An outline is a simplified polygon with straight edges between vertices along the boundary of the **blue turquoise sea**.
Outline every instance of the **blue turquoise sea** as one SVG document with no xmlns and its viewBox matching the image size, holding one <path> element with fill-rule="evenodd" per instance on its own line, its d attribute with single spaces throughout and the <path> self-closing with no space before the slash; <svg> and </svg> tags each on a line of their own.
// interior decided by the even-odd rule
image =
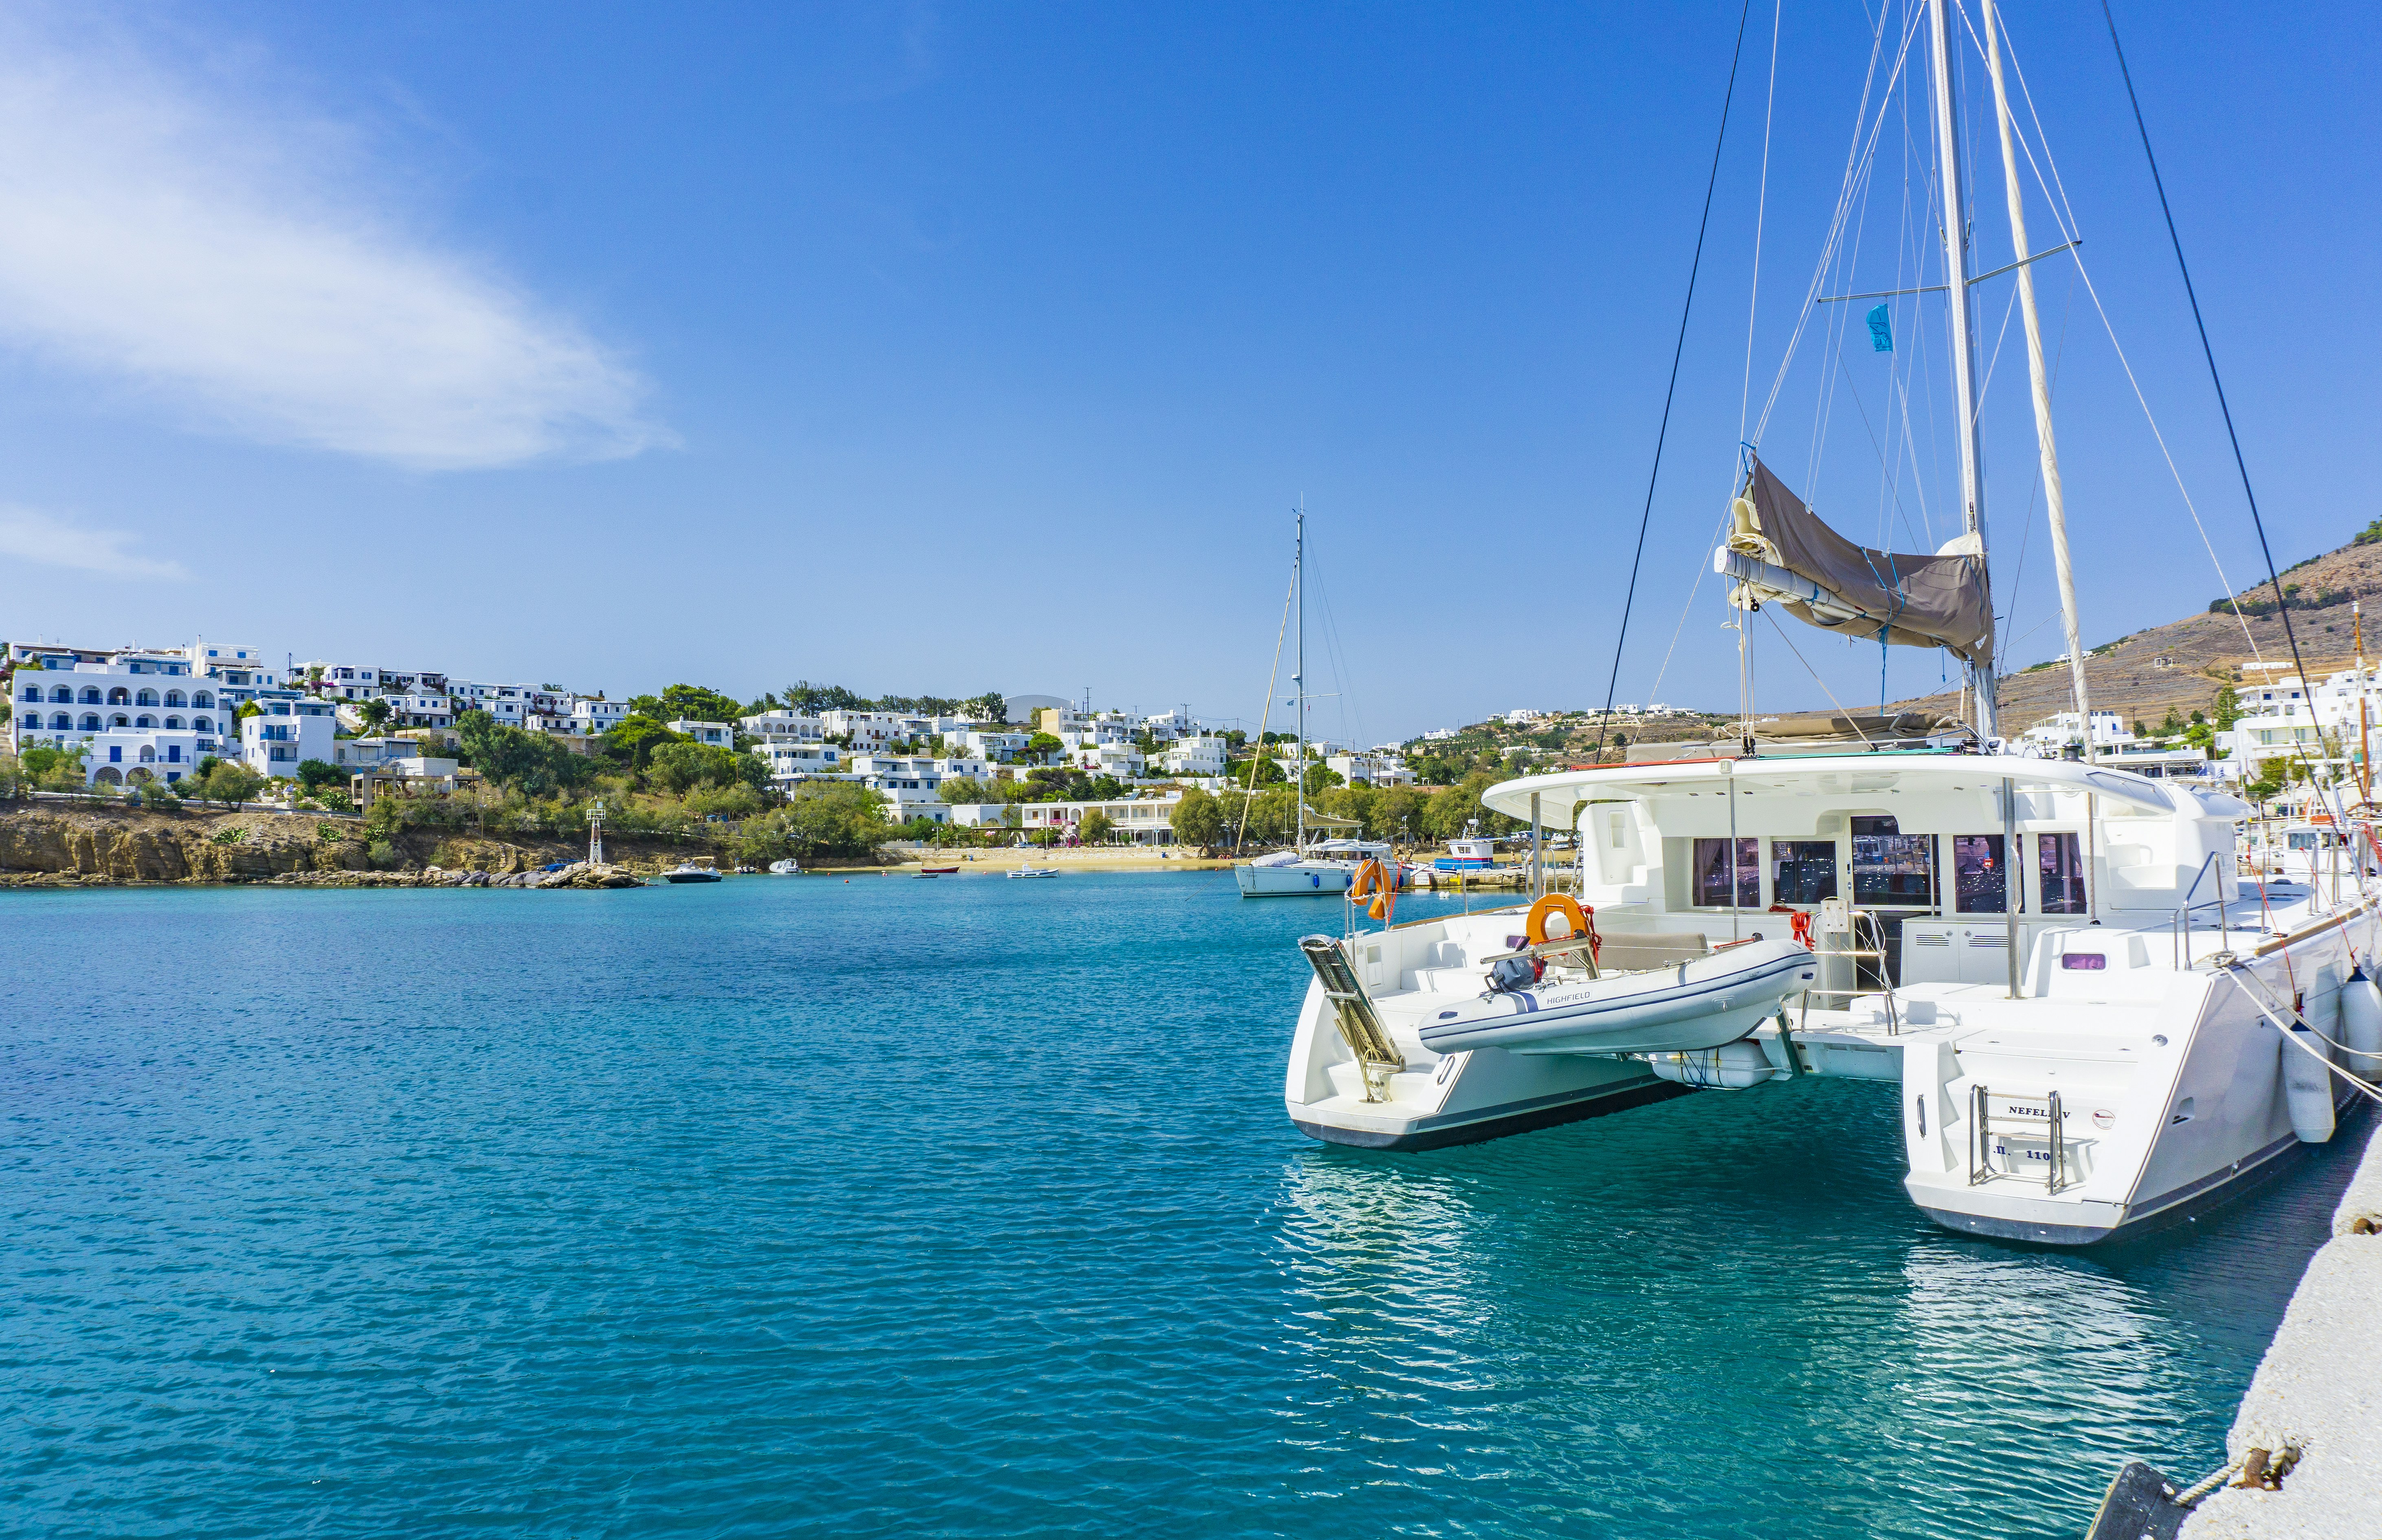
<svg viewBox="0 0 2382 1540">
<path fill-rule="evenodd" d="M 2220 1462 L 2220 1437 L 2363 1140 L 2344 1140 L 2265 1194 L 2163 1242 L 2076 1255 L 1962 1239 L 1933 1228 L 1904 1199 L 1891 1092 L 1836 1082 L 1708 1094 L 1483 1146 L 1410 1155 L 1314 1145 L 1283 1119 L 1281 1063 L 1304 972 L 1292 939 L 1339 923 L 1336 904 L 1241 901 L 1224 874 L 1018 881 L 804 877 L 625 892 L 132 890 L 18 893 L 0 899 L 16 980 L 0 1018 L 0 1534 L 61 1536 L 1187 1535 L 2076 1536 L 2123 1458 L 2195 1475 Z"/>
</svg>

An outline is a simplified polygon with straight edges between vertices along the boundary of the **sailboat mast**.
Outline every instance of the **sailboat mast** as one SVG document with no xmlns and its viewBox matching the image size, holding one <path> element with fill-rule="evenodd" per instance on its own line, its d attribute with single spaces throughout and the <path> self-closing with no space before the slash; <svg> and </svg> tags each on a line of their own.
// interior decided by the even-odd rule
<svg viewBox="0 0 2382 1540">
<path fill-rule="evenodd" d="M 1939 151 L 1946 288 L 1951 328 L 1964 532 L 1974 538 L 1981 566 L 1983 562 L 1982 446 L 1978 416 L 1975 348 L 1970 296 L 1967 196 L 1959 144 L 1946 0 L 1928 0 L 1936 132 Z M 1981 739 L 1998 736 L 1995 665 L 1990 654 L 1972 667 L 1975 684 L 1975 728 Z M 1989 573 L 1986 580 L 1988 626 L 1992 617 Z"/>
<path fill-rule="evenodd" d="M 1296 598 L 1296 671 L 1294 678 L 1296 739 L 1293 780 L 1296 823 L 1296 849 L 1305 850 L 1304 828 L 1305 717 L 1307 694 L 1304 685 L 1304 581 L 1303 572 L 1304 519 L 1303 504 L 1296 512 L 1294 575 Z"/>
<path fill-rule="evenodd" d="M 2038 316 L 2009 104 L 2007 98 L 2000 49 L 1997 8 L 1993 0 L 1983 0 L 1988 66 L 1995 97 L 2008 214 L 2028 355 L 2032 403 L 2065 631 L 2073 700 L 2083 735 L 2083 752 L 2088 762 L 2095 759 L 2083 651 L 2065 515 L 2063 484 L 2058 464 L 2049 386 Z"/>
</svg>

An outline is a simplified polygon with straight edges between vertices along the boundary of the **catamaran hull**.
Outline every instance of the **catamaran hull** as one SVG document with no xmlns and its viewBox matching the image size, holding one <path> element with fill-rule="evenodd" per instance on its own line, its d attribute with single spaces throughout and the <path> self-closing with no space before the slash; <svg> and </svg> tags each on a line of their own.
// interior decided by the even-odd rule
<svg viewBox="0 0 2382 1540">
<path fill-rule="evenodd" d="M 1398 1151 L 1425 1151 L 1491 1141 L 1626 1111 L 1688 1094 L 1688 1089 L 1648 1075 L 1627 1076 L 1615 1082 L 1505 1104 L 1464 1113 L 1408 1120 L 1405 1127 L 1359 1127 L 1303 1115 L 1312 1109 L 1293 1107 L 1291 1120 L 1300 1131 L 1320 1142 L 1360 1148 Z"/>
<path fill-rule="evenodd" d="M 1627 1110 L 1685 1094 L 1684 1089 L 1657 1078 L 1639 1061 L 1580 1057 L 1521 1056 L 1486 1050 L 1450 1057 L 1398 1075 L 1391 1096 L 1369 1101 L 1351 1065 L 1336 1064 L 1308 1084 L 1306 1053 L 1295 1054 L 1295 1073 L 1302 1077 L 1288 1101 L 1289 1118 L 1301 1131 L 1321 1142 L 1360 1148 L 1416 1151 L 1483 1142 Z"/>
</svg>

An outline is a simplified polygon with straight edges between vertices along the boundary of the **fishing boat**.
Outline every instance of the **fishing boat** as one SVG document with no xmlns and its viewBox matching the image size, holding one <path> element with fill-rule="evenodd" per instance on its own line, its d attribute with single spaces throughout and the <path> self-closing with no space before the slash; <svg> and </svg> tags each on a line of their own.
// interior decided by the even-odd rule
<svg viewBox="0 0 2382 1540">
<path fill-rule="evenodd" d="M 1747 445 L 1713 564 L 1740 618 L 1765 607 L 1879 644 L 1935 648 L 1962 666 L 1967 721 L 1907 732 L 1899 720 L 1840 713 L 1809 732 L 1743 715 L 1738 740 L 1505 781 L 1483 794 L 1490 810 L 1569 834 L 1585 947 L 1538 874 L 1533 904 L 1385 928 L 1303 940 L 1311 977 L 1292 1033 L 1284 1097 L 1292 1122 L 1315 1138 L 1351 1145 L 1418 1149 L 1479 1141 L 1705 1091 L 1753 1094 L 1807 1074 L 1861 1081 L 1896 1098 L 1905 1147 L 1905 1191 L 1923 1214 L 1954 1231 L 2053 1244 L 2084 1245 L 2175 1224 L 2274 1175 L 2296 1150 L 2326 1142 L 2382 1069 L 2382 996 L 2373 961 L 2382 922 L 2360 851 L 2310 830 L 2285 834 L 2290 882 L 2237 876 L 2237 825 L 2253 810 L 2230 795 L 2080 758 L 2006 752 L 1999 727 L 1972 319 L 1971 238 L 1946 0 L 1881 10 L 1881 43 L 1922 43 L 1930 79 L 1942 284 L 1900 292 L 1946 294 L 1963 532 L 1930 554 L 1868 549 L 1836 532 Z M 1982 39 L 2001 142 L 2036 423 L 2077 721 L 2090 722 L 2079 621 L 1995 5 L 1981 0 Z"/>
<path fill-rule="evenodd" d="M 767 869 L 767 874 L 776 875 L 791 875 L 799 874 L 801 870 L 797 862 L 790 857 L 770 862 Z"/>
<path fill-rule="evenodd" d="M 1012 879 L 1039 879 L 1055 878 L 1062 874 L 1058 869 L 1050 867 L 1037 867 L 1027 864 L 1011 870 L 1006 875 Z"/>
<path fill-rule="evenodd" d="M 923 876 L 956 875 L 960 871 L 960 866 L 955 864 L 938 866 L 922 866 L 917 874 Z"/>
<path fill-rule="evenodd" d="M 722 880 L 722 874 L 716 869 L 688 862 L 663 873 L 665 880 L 671 884 L 715 883 Z"/>
</svg>

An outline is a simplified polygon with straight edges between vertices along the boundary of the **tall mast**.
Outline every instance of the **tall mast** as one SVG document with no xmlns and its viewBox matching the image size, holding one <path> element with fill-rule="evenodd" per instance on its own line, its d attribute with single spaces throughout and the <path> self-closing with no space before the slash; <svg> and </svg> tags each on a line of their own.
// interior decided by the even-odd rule
<svg viewBox="0 0 2382 1540">
<path fill-rule="evenodd" d="M 1964 532 L 1974 537 L 1981 566 L 1983 560 L 1982 454 L 1977 408 L 1976 361 L 1970 299 L 1967 198 L 1959 148 L 1946 0 L 1928 0 L 1936 129 L 1939 151 L 1946 287 L 1951 326 Z M 1976 694 L 1975 728 L 1980 738 L 1998 737 L 1995 664 L 1989 659 L 1973 666 Z M 1988 621 L 1991 626 L 1990 581 L 1986 581 Z"/>
<path fill-rule="evenodd" d="M 1296 599 L 1296 669 L 1294 678 L 1296 741 L 1293 778 L 1296 824 L 1296 849 L 1304 850 L 1305 705 L 1307 695 L 1304 686 L 1304 593 L 1303 565 L 1304 515 L 1303 501 L 1296 512 L 1294 576 Z"/>
<path fill-rule="evenodd" d="M 2028 354 L 2032 403 L 2065 631 L 2073 700 L 2083 734 L 2085 759 L 2094 760 L 2084 656 L 2065 517 L 2063 484 L 2058 465 L 2048 379 L 2041 336 L 2018 165 L 2014 150 L 2012 118 L 2006 92 L 2000 49 L 1997 8 L 1993 0 L 1983 0 L 1987 57 L 1995 104 L 2008 214 Z"/>
</svg>

